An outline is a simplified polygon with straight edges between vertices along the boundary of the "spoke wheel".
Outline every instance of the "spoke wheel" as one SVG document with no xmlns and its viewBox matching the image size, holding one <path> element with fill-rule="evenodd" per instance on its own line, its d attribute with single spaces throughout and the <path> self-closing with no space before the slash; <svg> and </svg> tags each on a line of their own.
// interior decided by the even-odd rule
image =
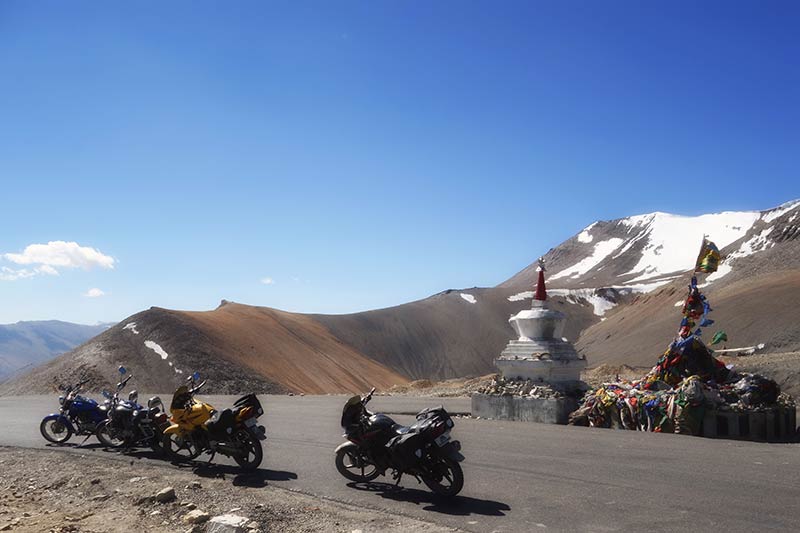
<svg viewBox="0 0 800 533">
<path fill-rule="evenodd" d="M 47 420 L 43 420 L 40 426 L 40 431 L 43 437 L 50 442 L 58 444 L 66 442 L 71 436 L 73 431 L 59 419 L 49 419 Z"/>
<path fill-rule="evenodd" d="M 250 471 L 257 469 L 263 458 L 263 450 L 260 441 L 250 432 L 246 430 L 240 430 L 236 437 L 239 448 L 247 454 L 234 456 L 234 460 L 243 470 Z"/>
<path fill-rule="evenodd" d="M 339 473 L 344 477 L 352 481 L 359 482 L 368 482 L 373 480 L 380 475 L 377 467 L 361 454 L 356 445 L 351 445 L 338 450 L 336 454 L 336 467 Z"/>
<path fill-rule="evenodd" d="M 96 436 L 101 443 L 107 447 L 116 448 L 122 447 L 125 443 L 125 439 L 121 435 L 118 429 L 111 424 L 109 420 L 105 420 L 98 425 L 95 432 Z"/>
<path fill-rule="evenodd" d="M 438 459 L 433 459 L 434 463 L 430 465 L 429 473 L 422 476 L 424 483 L 435 493 L 441 496 L 450 497 L 454 496 L 460 492 L 463 487 L 464 478 L 462 470 L 459 463 L 449 458 L 440 458 Z"/>
<path fill-rule="evenodd" d="M 181 461 L 191 461 L 200 455 L 201 451 L 191 439 L 186 439 L 174 433 L 164 434 L 162 441 L 162 447 L 165 453 L 174 460 Z"/>
</svg>

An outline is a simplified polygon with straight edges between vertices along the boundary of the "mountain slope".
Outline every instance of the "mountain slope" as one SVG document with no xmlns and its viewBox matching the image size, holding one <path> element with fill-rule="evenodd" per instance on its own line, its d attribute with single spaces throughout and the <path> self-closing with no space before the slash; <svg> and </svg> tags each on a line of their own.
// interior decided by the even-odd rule
<svg viewBox="0 0 800 533">
<path fill-rule="evenodd" d="M 60 354 L 68 351 L 105 330 L 108 325 L 99 325 L 91 326 L 58 321 L 30 321 L 4 325 L 0 325 L 0 381 L 25 368 L 36 366 Z"/>
<path fill-rule="evenodd" d="M 417 378 L 439 379 L 492 373 L 494 360 L 513 334 L 507 318 L 530 304 L 535 276 L 535 262 L 497 287 L 445 291 L 426 299 L 390 308 L 345 315 L 306 315 L 225 302 L 215 311 L 192 312 L 152 309 L 139 313 L 64 356 L 0 387 L 3 393 L 45 390 L 64 374 L 89 373 L 99 385 L 112 378 L 117 364 L 129 366 L 137 375 L 137 388 L 167 392 L 188 372 L 196 370 L 212 378 L 210 391 L 356 392 L 374 386 L 383 388 Z M 794 305 L 800 298 L 800 200 L 763 212 L 730 212 L 692 217 L 654 213 L 594 223 L 546 254 L 550 303 L 568 316 L 566 338 L 575 341 L 592 366 L 606 362 L 648 365 L 655 361 L 675 334 L 686 287 L 704 234 L 717 243 L 727 257 L 718 272 L 701 280 L 714 308 L 718 328 L 725 329 L 733 345 L 766 342 L 768 350 L 800 350 L 800 316 Z"/>
</svg>

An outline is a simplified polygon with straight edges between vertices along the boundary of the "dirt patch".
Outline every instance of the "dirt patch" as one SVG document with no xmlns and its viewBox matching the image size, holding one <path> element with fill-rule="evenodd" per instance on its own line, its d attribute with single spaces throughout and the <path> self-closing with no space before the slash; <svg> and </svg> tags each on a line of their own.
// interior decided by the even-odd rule
<svg viewBox="0 0 800 533">
<path fill-rule="evenodd" d="M 211 467 L 200 476 L 189 469 L 177 469 L 124 458 L 115 459 L 55 451 L 12 448 L 0 448 L 0 531 L 25 532 L 114 532 L 127 533 L 133 531 L 161 532 L 206 531 L 206 523 L 195 526 L 184 519 L 191 513 L 206 513 L 211 517 L 228 513 L 248 518 L 247 529 L 252 532 L 371 532 L 388 531 L 433 532 L 453 531 L 422 521 L 321 499 L 284 489 L 268 486 L 263 474 L 244 476 L 224 467 Z M 174 488 L 174 497 L 163 503 L 156 501 L 155 495 L 167 487 Z"/>
</svg>

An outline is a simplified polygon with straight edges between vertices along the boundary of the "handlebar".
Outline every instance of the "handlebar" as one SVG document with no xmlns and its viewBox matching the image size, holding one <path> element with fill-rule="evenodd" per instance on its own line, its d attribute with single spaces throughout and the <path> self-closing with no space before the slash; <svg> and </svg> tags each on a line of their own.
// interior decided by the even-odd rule
<svg viewBox="0 0 800 533">
<path fill-rule="evenodd" d="M 370 391 L 362 400 L 362 404 L 365 405 L 371 400 L 374 393 L 376 389 L 373 387 Z"/>
<path fill-rule="evenodd" d="M 190 394 L 194 394 L 202 388 L 206 384 L 207 380 L 203 380 L 201 383 L 194 387 L 189 390 Z"/>
</svg>

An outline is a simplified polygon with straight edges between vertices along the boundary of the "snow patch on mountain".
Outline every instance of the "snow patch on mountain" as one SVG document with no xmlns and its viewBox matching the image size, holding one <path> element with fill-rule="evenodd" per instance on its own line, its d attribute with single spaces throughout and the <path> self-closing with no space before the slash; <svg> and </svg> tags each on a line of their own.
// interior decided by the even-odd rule
<svg viewBox="0 0 800 533">
<path fill-rule="evenodd" d="M 169 357 L 168 353 L 158 344 L 150 340 L 144 342 L 145 346 L 161 356 L 162 359 L 165 360 Z"/>
<path fill-rule="evenodd" d="M 800 198 L 783 204 L 773 209 L 766 212 L 761 218 L 765 222 L 769 223 L 785 214 L 786 213 L 800 207 Z M 790 220 L 790 223 L 794 218 L 798 215 L 794 215 Z"/>
<path fill-rule="evenodd" d="M 596 266 L 621 246 L 624 240 L 620 238 L 612 238 L 605 241 L 598 242 L 594 247 L 592 254 L 575 264 L 550 277 L 553 280 L 569 276 L 575 278 L 589 271 Z"/>
<path fill-rule="evenodd" d="M 615 307 L 617 303 L 609 300 L 598 294 L 595 289 L 553 289 L 549 291 L 553 295 L 566 297 L 565 298 L 568 303 L 587 303 L 593 306 L 595 316 L 603 316 L 609 310 Z"/>
<path fill-rule="evenodd" d="M 139 333 L 136 322 L 132 322 L 127 324 L 121 329 L 125 330 L 129 330 L 134 334 L 138 335 Z"/>
<path fill-rule="evenodd" d="M 461 298 L 472 304 L 475 304 L 477 300 L 476 300 L 475 296 L 470 294 L 464 293 L 460 293 Z"/>
<path fill-rule="evenodd" d="M 694 264 L 702 240 L 705 235 L 721 249 L 744 236 L 761 216 L 761 212 L 728 212 L 690 217 L 674 215 L 659 212 L 631 217 L 621 221 L 632 230 L 638 230 L 647 236 L 647 242 L 637 263 L 626 275 L 638 275 L 632 281 L 646 280 L 658 276 L 690 269 Z M 687 246 L 687 243 L 697 243 L 697 246 Z"/>
<path fill-rule="evenodd" d="M 534 291 L 525 291 L 509 296 L 507 299 L 512 302 L 533 298 L 534 294 Z"/>
<path fill-rule="evenodd" d="M 593 241 L 593 236 L 589 234 L 590 230 L 598 223 L 596 221 L 585 228 L 577 237 L 577 241 L 584 243 L 589 243 Z"/>
<path fill-rule="evenodd" d="M 718 268 L 718 270 L 707 277 L 704 286 L 729 274 L 732 270 L 732 264 L 739 258 L 746 257 L 774 246 L 775 243 L 769 240 L 768 237 L 774 229 L 774 225 L 763 230 L 757 235 L 752 236 L 751 238 L 741 244 L 738 249 L 728 255 L 723 262 Z"/>
</svg>

